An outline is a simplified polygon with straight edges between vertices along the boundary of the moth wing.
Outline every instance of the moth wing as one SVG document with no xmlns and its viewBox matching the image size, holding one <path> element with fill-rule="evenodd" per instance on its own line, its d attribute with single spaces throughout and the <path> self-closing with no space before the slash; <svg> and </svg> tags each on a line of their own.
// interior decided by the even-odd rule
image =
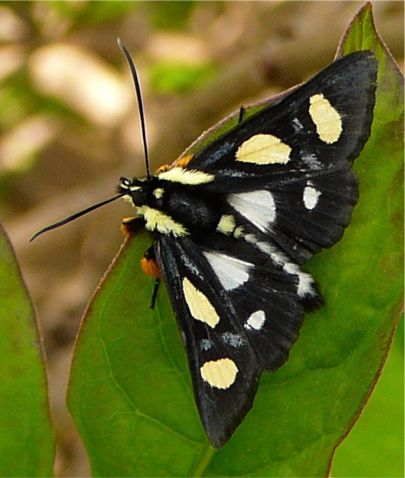
<svg viewBox="0 0 405 478">
<path fill-rule="evenodd" d="M 296 340 L 303 317 L 303 298 L 297 294 L 299 278 L 297 274 L 287 273 L 282 265 L 274 263 L 259 250 L 248 244 L 240 249 L 237 239 L 225 238 L 219 234 L 215 234 L 201 246 L 188 238 L 175 239 L 165 236 L 158 239 L 156 253 L 159 264 L 165 278 L 170 297 L 186 348 L 199 413 L 207 434 L 214 446 L 219 447 L 225 443 L 251 407 L 261 370 L 276 369 L 287 359 L 289 349 Z M 235 246 L 237 256 L 229 255 L 229 251 L 228 246 Z M 312 298 L 317 296 L 314 288 Z M 217 245 L 212 249 L 211 242 Z"/>
<path fill-rule="evenodd" d="M 226 193 L 223 199 L 223 216 L 232 216 L 236 225 L 244 231 L 239 235 L 239 239 L 263 243 L 274 242 L 295 261 L 301 264 L 322 248 L 329 248 L 342 237 L 345 227 L 349 224 L 353 208 L 358 199 L 358 182 L 349 164 L 341 163 L 338 167 L 314 171 L 288 172 L 277 174 L 276 177 L 262 176 L 255 179 L 254 183 L 248 181 L 236 184 L 218 182 L 217 187 Z"/>
<path fill-rule="evenodd" d="M 359 51 L 346 56 L 330 65 L 311 79 L 274 103 L 248 118 L 194 155 L 186 167 L 209 172 L 220 172 L 236 179 L 243 177 L 238 172 L 250 175 L 260 175 L 270 172 L 308 169 L 312 170 L 324 167 L 333 167 L 339 163 L 353 160 L 361 150 L 368 137 L 372 120 L 377 74 L 377 64 L 374 54 L 369 51 Z"/>
<path fill-rule="evenodd" d="M 374 55 L 370 52 L 365 51 L 351 54 L 334 63 L 310 80 L 279 101 L 247 119 L 195 155 L 186 167 L 215 173 L 215 181 L 203 186 L 206 191 L 224 191 L 225 213 L 235 215 L 238 223 L 251 230 L 257 240 L 273 240 L 295 261 L 302 263 L 322 248 L 330 247 L 339 240 L 350 220 L 353 207 L 358 197 L 358 186 L 351 163 L 364 145 L 370 131 L 374 101 L 377 65 Z"/>
</svg>

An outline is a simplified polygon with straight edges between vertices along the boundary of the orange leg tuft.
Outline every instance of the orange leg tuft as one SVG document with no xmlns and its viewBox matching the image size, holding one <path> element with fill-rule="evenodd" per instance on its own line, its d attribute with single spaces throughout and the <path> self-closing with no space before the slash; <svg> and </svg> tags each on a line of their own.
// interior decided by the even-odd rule
<svg viewBox="0 0 405 478">
<path fill-rule="evenodd" d="M 143 219 L 139 217 L 125 217 L 127 218 L 123 218 L 120 227 L 121 233 L 126 237 L 128 237 L 134 234 L 138 231 L 143 227 L 144 223 Z"/>
<path fill-rule="evenodd" d="M 140 262 L 141 267 L 143 272 L 147 275 L 155 279 L 160 279 L 161 275 L 156 260 L 151 258 L 143 257 Z"/>
</svg>

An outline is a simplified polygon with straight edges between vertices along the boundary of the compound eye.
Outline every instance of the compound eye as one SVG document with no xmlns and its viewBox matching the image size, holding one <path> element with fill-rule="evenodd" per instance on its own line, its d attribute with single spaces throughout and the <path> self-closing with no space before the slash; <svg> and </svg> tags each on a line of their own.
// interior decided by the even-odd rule
<svg viewBox="0 0 405 478">
<path fill-rule="evenodd" d="M 147 197 L 145 192 L 141 190 L 132 190 L 131 193 L 132 200 L 135 206 L 139 206 L 138 207 L 143 205 L 146 203 Z"/>
</svg>

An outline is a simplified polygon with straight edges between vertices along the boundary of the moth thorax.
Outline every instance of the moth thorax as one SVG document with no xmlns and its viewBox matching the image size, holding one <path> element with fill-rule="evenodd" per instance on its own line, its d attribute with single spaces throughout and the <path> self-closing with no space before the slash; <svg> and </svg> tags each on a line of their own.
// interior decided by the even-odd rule
<svg viewBox="0 0 405 478">
<path fill-rule="evenodd" d="M 199 230 L 215 230 L 220 218 L 220 212 L 215 201 L 210 197 L 201 195 L 197 195 L 189 191 L 179 189 L 171 192 L 167 199 L 166 206 L 168 213 L 187 227 L 195 232 Z"/>
</svg>

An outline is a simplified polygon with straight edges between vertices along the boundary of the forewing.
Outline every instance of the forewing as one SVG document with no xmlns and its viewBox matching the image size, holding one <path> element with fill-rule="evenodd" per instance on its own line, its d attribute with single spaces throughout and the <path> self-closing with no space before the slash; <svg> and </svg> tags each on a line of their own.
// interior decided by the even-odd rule
<svg viewBox="0 0 405 478">
<path fill-rule="evenodd" d="M 247 243 L 238 248 L 236 239 L 226 238 L 218 234 L 205 237 L 204 249 L 188 238 L 174 239 L 167 236 L 159 238 L 156 252 L 160 267 L 163 272 L 176 316 L 186 347 L 198 409 L 206 432 L 214 446 L 219 447 L 225 443 L 251 407 L 260 373 L 264 369 L 275 369 L 285 361 L 289 350 L 296 339 L 303 315 L 303 306 L 297 292 L 299 278 L 296 273 L 287 273 L 283 265 L 274 263 L 260 251 Z M 230 244 L 233 248 L 231 256 L 227 251 Z"/>
<path fill-rule="evenodd" d="M 354 52 L 333 63 L 321 72 L 278 102 L 263 109 L 258 113 L 250 117 L 196 154 L 186 167 L 211 172 L 222 171 L 222 174 L 237 178 L 236 171 L 260 175 L 276 171 L 290 171 L 295 169 L 317 170 L 324 167 L 334 167 L 339 163 L 353 160 L 362 148 L 369 134 L 372 118 L 376 83 L 377 65 L 374 55 L 370 51 Z"/>
<path fill-rule="evenodd" d="M 168 236 L 162 236 L 157 243 L 156 255 L 165 280 L 187 353 L 196 400 L 202 422 L 209 438 L 214 446 L 221 447 L 229 438 L 251 406 L 257 386 L 258 377 L 260 371 L 255 352 L 247 342 L 243 330 L 237 323 L 236 312 L 216 277 L 194 243 L 189 239 L 174 239 Z M 224 340 L 224 334 L 230 333 L 240 337 L 240 345 L 236 347 Z"/>
<path fill-rule="evenodd" d="M 233 214 L 240 225 L 248 225 L 258 241 L 260 237 L 270 238 L 296 262 L 302 263 L 322 248 L 329 247 L 339 240 L 350 220 L 352 209 L 358 198 L 358 187 L 351 163 L 363 146 L 369 134 L 372 118 L 377 68 L 376 60 L 371 52 L 357 52 L 334 63 L 301 87 L 297 88 L 278 103 L 262 110 L 195 155 L 187 167 L 215 173 L 215 181 L 204 186 L 207 192 L 223 191 L 225 195 L 223 202 L 226 214 Z"/>
</svg>

